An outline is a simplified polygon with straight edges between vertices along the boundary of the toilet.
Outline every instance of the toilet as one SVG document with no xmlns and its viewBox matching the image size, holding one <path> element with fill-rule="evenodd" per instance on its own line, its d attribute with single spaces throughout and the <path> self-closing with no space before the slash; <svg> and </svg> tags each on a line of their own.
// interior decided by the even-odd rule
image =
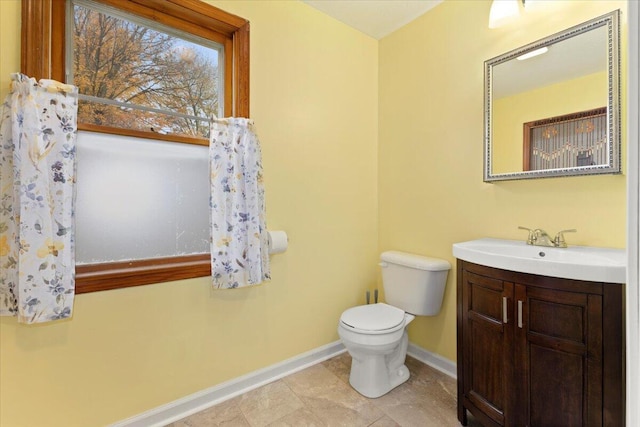
<svg viewBox="0 0 640 427">
<path fill-rule="evenodd" d="M 339 321 L 338 334 L 352 358 L 350 377 L 350 383 L 354 389 L 364 396 L 371 398 L 380 397 L 409 379 L 409 372 L 405 364 L 408 341 L 406 326 L 417 316 L 434 316 L 440 311 L 450 263 L 445 260 L 420 256 L 396 251 L 389 251 L 381 254 L 382 279 L 386 303 L 367 304 L 350 308 L 343 312 Z"/>
</svg>

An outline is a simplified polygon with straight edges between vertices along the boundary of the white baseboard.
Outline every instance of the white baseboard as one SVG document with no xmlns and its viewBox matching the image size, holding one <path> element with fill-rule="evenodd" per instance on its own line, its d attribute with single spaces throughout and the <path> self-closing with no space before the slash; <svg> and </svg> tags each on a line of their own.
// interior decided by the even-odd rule
<svg viewBox="0 0 640 427">
<path fill-rule="evenodd" d="M 337 341 L 278 363 L 190 395 L 124 420 L 114 423 L 110 427 L 160 427 L 201 411 L 222 402 L 326 360 L 345 352 L 345 348 L 341 341 Z M 456 363 L 428 351 L 410 342 L 407 354 L 418 360 L 454 378 L 456 377 Z"/>
<path fill-rule="evenodd" d="M 457 367 L 456 363 L 437 354 L 430 352 L 427 350 L 412 343 L 409 343 L 407 354 L 424 363 L 448 375 L 453 378 L 457 378 Z"/>
<path fill-rule="evenodd" d="M 160 427 L 201 411 L 222 402 L 321 362 L 347 351 L 340 340 L 326 345 L 278 363 L 190 395 L 135 416 L 110 425 L 114 427 Z"/>
</svg>

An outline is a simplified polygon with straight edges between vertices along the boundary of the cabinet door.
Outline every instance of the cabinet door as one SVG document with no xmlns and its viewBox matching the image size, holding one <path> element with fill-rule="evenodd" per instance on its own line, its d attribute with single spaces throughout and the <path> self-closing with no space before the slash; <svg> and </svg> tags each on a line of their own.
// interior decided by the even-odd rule
<svg viewBox="0 0 640 427">
<path fill-rule="evenodd" d="M 516 315 L 515 375 L 520 405 L 516 414 L 516 425 L 533 427 L 574 426 L 602 426 L 602 295 L 559 291 L 529 286 L 515 285 Z"/>
<path fill-rule="evenodd" d="M 513 393 L 509 392 L 513 370 L 513 343 L 514 339 L 513 318 L 513 283 L 503 281 L 479 275 L 463 270 L 463 298 L 462 335 L 464 364 L 463 395 L 465 406 L 475 406 L 496 425 L 505 425 L 513 404 Z"/>
</svg>

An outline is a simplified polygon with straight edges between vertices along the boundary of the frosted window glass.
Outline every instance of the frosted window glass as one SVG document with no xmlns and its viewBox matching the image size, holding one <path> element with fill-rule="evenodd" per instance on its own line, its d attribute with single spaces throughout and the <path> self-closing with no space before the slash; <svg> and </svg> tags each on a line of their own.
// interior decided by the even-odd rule
<svg viewBox="0 0 640 427">
<path fill-rule="evenodd" d="M 77 140 L 76 256 L 78 264 L 144 259 L 209 252 L 209 188 L 208 147 L 172 143 L 80 131 Z"/>
</svg>

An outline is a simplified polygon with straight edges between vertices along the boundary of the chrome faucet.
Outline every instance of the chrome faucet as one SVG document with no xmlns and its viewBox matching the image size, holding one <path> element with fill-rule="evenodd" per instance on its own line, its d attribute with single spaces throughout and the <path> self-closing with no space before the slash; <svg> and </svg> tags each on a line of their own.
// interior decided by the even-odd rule
<svg viewBox="0 0 640 427">
<path fill-rule="evenodd" d="M 567 244 L 564 238 L 564 233 L 569 232 L 575 232 L 578 230 L 574 229 L 562 230 L 558 232 L 554 238 L 552 239 L 547 232 L 541 229 L 530 229 L 525 227 L 519 226 L 518 229 L 523 229 L 528 231 L 527 244 L 531 245 L 540 246 L 562 248 L 567 248 Z"/>
</svg>

